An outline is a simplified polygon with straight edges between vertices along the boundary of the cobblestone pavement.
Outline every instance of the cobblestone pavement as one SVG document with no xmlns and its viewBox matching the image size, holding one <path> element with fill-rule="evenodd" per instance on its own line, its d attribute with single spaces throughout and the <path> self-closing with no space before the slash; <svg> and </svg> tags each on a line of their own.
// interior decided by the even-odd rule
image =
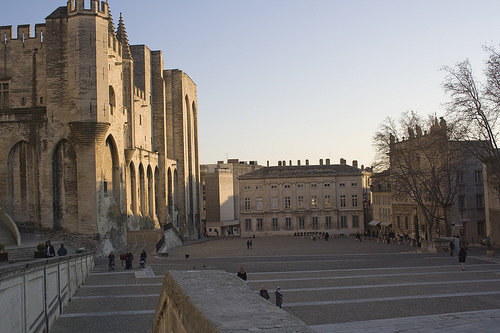
<svg viewBox="0 0 500 333">
<path fill-rule="evenodd" d="M 247 248 L 245 239 L 223 239 L 191 244 L 172 250 L 165 258 L 149 256 L 147 269 L 123 270 L 118 261 L 116 271 L 108 271 L 105 259 L 97 259 L 95 269 L 75 296 L 50 332 L 96 332 L 105 327 L 107 332 L 149 332 L 164 272 L 173 269 L 220 269 L 236 273 L 241 266 L 247 271 L 249 287 L 257 292 L 265 284 L 274 303 L 274 289 L 279 285 L 284 293 L 283 309 L 299 317 L 318 332 L 449 332 L 496 331 L 500 325 L 500 261 L 485 257 L 485 249 L 471 247 L 464 272 L 462 271 L 456 256 L 452 257 L 449 253 L 422 253 L 407 245 L 386 244 L 369 241 L 358 242 L 351 238 L 345 237 L 313 241 L 305 237 L 254 237 L 252 250 Z M 133 253 L 137 258 L 142 247 L 151 253 L 154 244 L 135 242 Z M 148 239 L 135 233 L 134 239 Z"/>
</svg>

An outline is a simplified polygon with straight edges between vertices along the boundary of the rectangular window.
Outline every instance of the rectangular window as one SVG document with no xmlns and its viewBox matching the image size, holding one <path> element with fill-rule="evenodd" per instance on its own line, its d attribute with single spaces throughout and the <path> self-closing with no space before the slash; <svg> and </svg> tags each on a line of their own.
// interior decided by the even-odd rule
<svg viewBox="0 0 500 333">
<path fill-rule="evenodd" d="M 285 220 L 285 229 L 290 230 L 292 229 L 292 218 L 288 217 L 286 217 Z"/>
<path fill-rule="evenodd" d="M 457 183 L 459 184 L 463 184 L 464 182 L 464 172 L 462 171 L 458 171 L 457 174 Z"/>
<path fill-rule="evenodd" d="M 272 186 L 271 184 L 271 189 L 277 189 L 277 185 L 273 184 Z"/>
<path fill-rule="evenodd" d="M 359 228 L 359 216 L 357 215 L 353 215 L 352 218 L 352 227 L 355 228 Z"/>
<path fill-rule="evenodd" d="M 339 187 L 345 187 L 345 183 L 339 183 Z"/>
<path fill-rule="evenodd" d="M 284 209 L 290 209 L 291 207 L 291 202 L 290 197 L 285 197 L 284 200 Z"/>
<path fill-rule="evenodd" d="M 244 186 L 244 190 L 250 190 L 250 186 Z"/>
<path fill-rule="evenodd" d="M 478 230 L 477 228 L 478 235 L 483 236 L 487 235 L 486 234 L 486 228 L 485 221 L 478 221 L 477 226 Z"/>
<path fill-rule="evenodd" d="M 476 195 L 476 207 L 477 209 L 481 209 L 484 208 L 484 196 L 482 195 Z"/>
<path fill-rule="evenodd" d="M 347 216 L 340 216 L 340 227 L 343 228 L 347 228 L 348 226 L 347 220 Z"/>
<path fill-rule="evenodd" d="M 405 218 L 405 229 L 408 230 L 409 228 L 409 223 L 407 215 Z"/>
<path fill-rule="evenodd" d="M 459 211 L 461 211 L 465 210 L 465 197 L 464 195 L 460 195 L 459 197 L 458 195 L 458 207 Z"/>
<path fill-rule="evenodd" d="M 260 185 L 258 185 L 254 188 L 257 190 L 262 190 L 262 186 Z"/>
<path fill-rule="evenodd" d="M 262 210 L 262 198 L 256 198 L 256 210 Z"/>
<path fill-rule="evenodd" d="M 298 228 L 301 229 L 305 229 L 305 218 L 303 217 L 298 217 Z"/>
<path fill-rule="evenodd" d="M 346 207 L 346 196 L 344 195 L 340 195 L 340 207 Z"/>
<path fill-rule="evenodd" d="M 397 216 L 397 228 L 400 229 L 401 229 L 401 225 L 400 216 Z"/>
<path fill-rule="evenodd" d="M 324 183 L 324 185 L 323 183 L 324 187 L 329 188 L 331 184 L 329 183 Z"/>
<path fill-rule="evenodd" d="M 318 217 L 312 217 L 312 228 L 315 229 L 319 229 Z"/>
<path fill-rule="evenodd" d="M 9 83 L 5 83 L 0 82 L 0 108 L 9 108 L 10 103 L 9 94 Z"/>
<path fill-rule="evenodd" d="M 245 198 L 244 201 L 244 210 L 250 210 L 251 208 L 251 202 L 250 198 Z"/>
<path fill-rule="evenodd" d="M 264 219 L 260 218 L 255 219 L 257 220 L 257 230 L 262 231 L 263 229 L 263 220 Z"/>
<path fill-rule="evenodd" d="M 353 187 L 357 187 L 357 183 L 356 182 L 352 182 L 354 183 L 351 183 L 352 188 Z"/>
<path fill-rule="evenodd" d="M 328 229 L 332 228 L 332 217 L 330 216 L 326 216 L 325 219 L 325 228 L 329 228 Z"/>
<path fill-rule="evenodd" d="M 246 231 L 250 231 L 252 230 L 251 219 L 245 219 L 245 229 Z"/>
<path fill-rule="evenodd" d="M 298 196 L 297 199 L 297 208 L 300 209 L 304 208 L 304 197 L 302 196 Z"/>
<path fill-rule="evenodd" d="M 285 184 L 284 187 L 286 189 L 290 189 L 291 185 L 290 187 L 290 184 Z"/>
<path fill-rule="evenodd" d="M 304 186 L 304 184 L 300 183 L 301 184 L 297 184 L 297 188 L 301 188 L 301 190 Z"/>
<path fill-rule="evenodd" d="M 324 207 L 327 208 L 331 208 L 331 200 L 330 195 L 325 195 L 324 200 Z"/>
<path fill-rule="evenodd" d="M 317 196 L 311 196 L 311 208 L 316 208 L 318 207 L 318 203 Z"/>
<path fill-rule="evenodd" d="M 272 230 L 279 230 L 278 218 L 272 218 Z"/>
<path fill-rule="evenodd" d="M 316 183 L 312 183 L 310 186 L 312 187 L 310 188 L 316 188 L 317 186 L 317 184 Z"/>
<path fill-rule="evenodd" d="M 477 184 L 481 184 L 482 182 L 482 171 L 475 171 L 475 183 Z"/>
<path fill-rule="evenodd" d="M 271 200 L 271 210 L 277 210 L 278 208 L 278 198 L 276 197 L 272 197 Z"/>
<path fill-rule="evenodd" d="M 352 205 L 353 207 L 357 207 L 358 205 L 358 199 L 357 195 L 352 195 Z"/>
</svg>

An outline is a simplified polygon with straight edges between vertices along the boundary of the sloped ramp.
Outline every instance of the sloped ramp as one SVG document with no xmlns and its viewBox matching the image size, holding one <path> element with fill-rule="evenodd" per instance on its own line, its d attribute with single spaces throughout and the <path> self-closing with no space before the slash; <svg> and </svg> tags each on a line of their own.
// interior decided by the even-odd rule
<svg viewBox="0 0 500 333">
<path fill-rule="evenodd" d="M 10 216 L 2 209 L 0 207 L 0 242 L 6 246 L 21 246 L 21 237 L 17 226 Z"/>
</svg>

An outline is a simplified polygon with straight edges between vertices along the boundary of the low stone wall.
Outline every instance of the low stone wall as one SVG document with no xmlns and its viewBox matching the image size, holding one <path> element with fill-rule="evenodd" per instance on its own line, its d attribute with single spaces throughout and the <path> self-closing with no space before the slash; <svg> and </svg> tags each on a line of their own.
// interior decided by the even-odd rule
<svg viewBox="0 0 500 333">
<path fill-rule="evenodd" d="M 22 264 L 10 265 L 0 269 L 0 332 L 16 332 L 37 333 L 48 332 L 55 320 L 62 313 L 63 309 L 94 267 L 94 253 L 88 253 L 33 261 Z"/>
<path fill-rule="evenodd" d="M 247 283 L 235 275 L 219 270 L 193 270 L 191 271 L 170 271 L 166 274 L 158 303 L 152 328 L 153 333 L 173 332 L 178 333 L 196 332 L 213 333 L 245 332 L 250 331 L 282 333 L 286 332 L 309 333 L 313 332 L 304 322 L 261 297 L 256 291 L 252 291 Z"/>
</svg>

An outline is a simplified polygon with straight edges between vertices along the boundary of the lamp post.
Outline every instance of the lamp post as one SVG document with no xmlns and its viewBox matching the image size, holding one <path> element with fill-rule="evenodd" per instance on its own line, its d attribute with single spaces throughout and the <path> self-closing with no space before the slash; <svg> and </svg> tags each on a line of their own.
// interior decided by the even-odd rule
<svg viewBox="0 0 500 333">
<path fill-rule="evenodd" d="M 416 242 L 417 242 L 416 246 L 419 246 L 420 242 L 419 230 L 418 215 L 418 207 L 414 207 L 415 211 L 414 220 L 415 234 Z"/>
</svg>

